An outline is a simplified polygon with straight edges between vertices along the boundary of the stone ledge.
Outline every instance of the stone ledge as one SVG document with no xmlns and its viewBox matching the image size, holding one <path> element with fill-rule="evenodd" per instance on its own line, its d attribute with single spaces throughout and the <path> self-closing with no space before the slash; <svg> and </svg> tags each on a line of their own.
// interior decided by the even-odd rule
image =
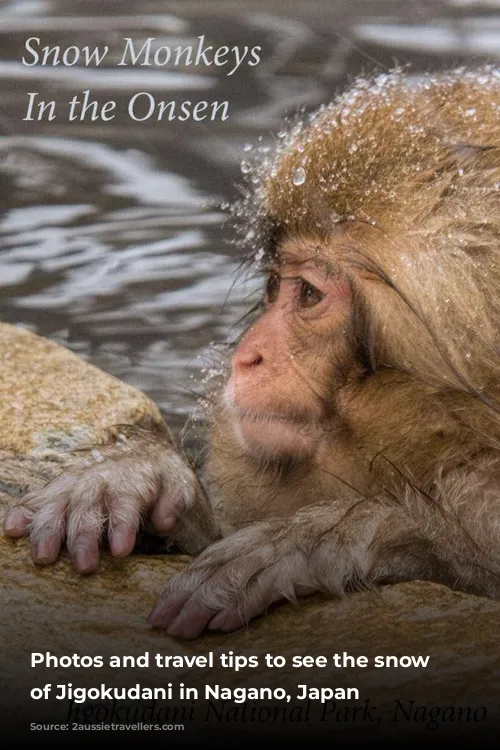
<svg viewBox="0 0 500 750">
<path fill-rule="evenodd" d="M 72 449 L 86 442 L 99 443 L 106 439 L 105 435 L 111 426 L 122 424 L 140 425 L 145 422 L 154 426 L 164 425 L 158 408 L 142 393 L 80 359 L 69 350 L 19 327 L 0 323 L 0 449 L 17 454 L 32 455 L 49 450 L 60 452 Z"/>
</svg>

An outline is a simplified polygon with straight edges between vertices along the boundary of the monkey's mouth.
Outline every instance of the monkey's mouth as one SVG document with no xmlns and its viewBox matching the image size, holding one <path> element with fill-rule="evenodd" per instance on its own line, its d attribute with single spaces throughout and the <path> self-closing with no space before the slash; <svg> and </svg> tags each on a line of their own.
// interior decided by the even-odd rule
<svg viewBox="0 0 500 750">
<path fill-rule="evenodd" d="M 273 458 L 305 458 L 311 455 L 315 451 L 322 432 L 319 424 L 306 419 L 299 415 L 279 412 L 261 412 L 237 407 L 232 410 L 231 416 L 234 431 L 240 445 L 250 453 L 260 457 Z"/>
</svg>

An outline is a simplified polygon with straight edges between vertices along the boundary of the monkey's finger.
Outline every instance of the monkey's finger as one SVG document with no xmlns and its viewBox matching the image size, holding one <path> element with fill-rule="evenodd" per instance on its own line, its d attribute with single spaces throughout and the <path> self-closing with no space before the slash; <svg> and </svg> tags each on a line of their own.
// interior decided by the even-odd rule
<svg viewBox="0 0 500 750">
<path fill-rule="evenodd" d="M 179 514 L 173 507 L 169 497 L 167 493 L 162 492 L 159 497 L 150 515 L 150 519 L 156 531 L 161 534 L 171 531 L 178 520 Z"/>
<path fill-rule="evenodd" d="M 288 555 L 263 569 L 249 581 L 245 587 L 240 589 L 234 606 L 226 608 L 218 613 L 208 624 L 208 629 L 229 632 L 236 630 L 246 625 L 254 618 L 266 612 L 270 605 L 287 600 L 295 603 L 298 595 L 311 594 L 315 589 L 303 575 L 301 567 L 302 556 Z M 296 575 L 299 580 L 294 582 Z M 293 571 L 293 577 L 289 574 Z"/>
<path fill-rule="evenodd" d="M 84 574 L 92 572 L 97 568 L 99 561 L 99 545 L 109 516 L 106 506 L 106 484 L 101 475 L 81 479 L 76 485 L 73 491 L 67 513 L 67 545 L 73 565 L 75 571 Z"/>
<path fill-rule="evenodd" d="M 229 611 L 223 611 L 218 613 L 208 624 L 208 629 L 212 631 L 219 630 L 223 632 L 231 632 L 239 629 L 246 624 L 239 610 L 233 610 Z"/>
<path fill-rule="evenodd" d="M 38 565 L 51 565 L 57 560 L 63 539 L 63 534 L 57 532 L 44 535 L 39 540 L 32 543 L 31 550 L 33 561 Z"/>
<path fill-rule="evenodd" d="M 232 576 L 225 566 L 214 572 L 213 567 L 207 566 L 200 570 L 193 569 L 172 579 L 162 594 L 156 607 L 150 616 L 149 622 L 165 629 L 169 635 L 186 639 L 193 639 L 199 636 L 218 612 L 232 607 L 238 596 L 237 592 L 241 590 L 239 583 L 246 570 L 243 565 Z"/>
<path fill-rule="evenodd" d="M 165 534 L 171 531 L 180 519 L 185 516 L 186 512 L 195 502 L 197 491 L 196 478 L 191 469 L 179 460 L 179 456 L 171 455 L 168 464 L 168 471 L 164 470 L 162 478 L 162 486 L 155 499 L 149 518 L 156 531 L 161 534 Z"/>
<path fill-rule="evenodd" d="M 264 613 L 270 605 L 284 599 L 284 595 L 276 586 L 274 580 L 265 581 L 269 576 L 270 571 L 264 571 L 261 577 L 251 583 L 240 596 L 240 601 L 237 606 L 232 609 L 219 612 L 208 624 L 208 630 L 219 630 L 223 632 L 231 632 L 245 626 L 254 618 Z"/>
<path fill-rule="evenodd" d="M 205 628 L 227 632 L 239 629 L 246 624 L 253 618 L 263 613 L 270 604 L 283 598 L 282 594 L 275 587 L 265 588 L 257 582 L 251 585 L 241 594 L 235 591 L 234 596 L 235 603 L 239 597 L 241 601 L 232 606 L 226 607 L 218 612 L 213 605 L 209 607 L 210 598 L 216 603 L 216 598 L 209 595 L 212 587 L 216 592 L 218 585 L 217 578 L 225 574 L 223 572 L 208 583 L 200 593 L 195 592 L 168 627 L 166 632 L 170 635 L 187 639 L 197 638 Z"/>
<path fill-rule="evenodd" d="M 82 574 L 93 572 L 98 567 L 99 559 L 99 536 L 92 532 L 82 532 L 77 535 L 68 543 L 68 547 L 75 571 Z"/>
<path fill-rule="evenodd" d="M 158 601 L 148 618 L 148 623 L 154 627 L 167 630 L 170 635 L 178 635 L 175 631 L 170 632 L 170 628 L 182 614 L 183 610 L 189 603 L 193 604 L 196 596 L 200 596 L 201 592 L 207 590 L 210 583 L 209 579 L 213 572 L 213 568 L 206 568 L 202 570 L 195 570 L 189 569 L 172 577 L 165 588 L 161 593 Z M 208 619 L 211 619 L 218 609 L 217 605 L 211 609 Z M 202 631 L 205 625 L 203 624 L 197 634 Z M 204 612 L 209 608 L 205 607 Z"/>
<path fill-rule="evenodd" d="M 34 512 L 29 531 L 31 539 L 31 552 L 34 562 L 39 565 L 50 565 L 56 561 L 66 533 L 66 501 L 62 502 L 52 501 L 45 504 L 41 510 Z"/>
<path fill-rule="evenodd" d="M 33 518 L 34 512 L 27 508 L 22 506 L 16 506 L 6 513 L 3 525 L 5 535 L 13 538 L 17 538 L 25 536 L 29 533 L 29 528 Z"/>
<path fill-rule="evenodd" d="M 130 554 L 134 548 L 141 520 L 141 513 L 147 505 L 147 501 L 142 495 L 125 491 L 120 487 L 112 492 L 109 484 L 105 494 L 107 510 L 108 529 L 107 533 L 111 554 L 116 557 L 124 557 Z M 103 516 L 101 522 L 105 521 Z"/>
<path fill-rule="evenodd" d="M 136 541 L 137 533 L 135 528 L 124 524 L 122 524 L 111 528 L 108 532 L 108 538 L 111 554 L 115 557 L 126 557 L 133 551 Z"/>
<path fill-rule="evenodd" d="M 148 617 L 148 623 L 154 627 L 166 630 L 179 613 L 190 595 L 188 591 L 184 596 L 170 599 L 163 591 L 159 600 Z"/>
<path fill-rule="evenodd" d="M 213 618 L 217 610 L 207 607 L 201 603 L 193 596 L 182 609 L 180 613 L 167 628 L 167 634 L 171 636 L 183 638 L 189 640 L 196 638 L 201 634 L 208 624 Z"/>
<path fill-rule="evenodd" d="M 246 591 L 253 576 L 261 576 L 265 571 L 265 560 L 269 557 L 270 551 L 267 546 L 263 547 L 220 566 L 220 559 L 225 560 L 230 554 L 234 557 L 234 546 L 232 542 L 227 549 L 227 540 L 221 540 L 198 557 L 185 572 L 172 577 L 147 621 L 154 626 L 166 629 L 169 635 L 190 639 L 197 637 L 218 613 L 230 611 L 237 606 L 241 591 Z M 274 578 L 271 573 L 265 580 L 266 584 Z"/>
<path fill-rule="evenodd" d="M 264 613 L 269 605 L 283 600 L 285 598 L 279 593 L 275 591 L 275 595 L 270 596 L 264 601 L 259 597 L 252 601 L 246 601 L 244 607 L 238 607 L 232 610 L 219 612 L 208 624 L 208 629 L 213 631 L 218 630 L 225 632 L 231 632 L 239 629 L 247 625 L 253 619 Z"/>
</svg>

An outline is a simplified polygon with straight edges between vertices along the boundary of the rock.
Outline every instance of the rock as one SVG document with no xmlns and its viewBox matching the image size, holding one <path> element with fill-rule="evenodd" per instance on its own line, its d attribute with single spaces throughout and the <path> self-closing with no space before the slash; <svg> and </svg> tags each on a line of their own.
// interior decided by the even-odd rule
<svg viewBox="0 0 500 750">
<path fill-rule="evenodd" d="M 60 453 L 86 443 L 100 443 L 111 426 L 123 424 L 139 425 L 145 422 L 160 426 L 163 422 L 157 407 L 142 393 L 82 361 L 68 350 L 18 327 L 0 324 L 0 391 L 2 395 L 0 430 L 0 448 L 21 455 L 37 455 L 51 449 Z"/>
<path fill-rule="evenodd" d="M 189 558 L 181 555 L 135 555 L 119 561 L 104 553 L 98 573 L 80 577 L 73 572 L 65 552 L 52 568 L 37 568 L 31 561 L 27 540 L 0 540 L 2 569 L 1 589 L 0 639 L 4 646 L 0 681 L 3 697 L 3 720 L 11 737 L 25 738 L 33 721 L 45 724 L 184 724 L 185 730 L 176 730 L 175 741 L 258 740 L 260 736 L 314 740 L 325 734 L 331 739 L 373 742 L 374 737 L 400 738 L 412 733 L 441 739 L 458 733 L 480 737 L 496 730 L 500 697 L 500 654 L 498 646 L 500 603 L 452 591 L 436 584 L 417 582 L 384 587 L 377 592 L 354 593 L 336 601 L 314 596 L 298 604 L 274 608 L 267 617 L 253 621 L 247 629 L 230 635 L 210 634 L 186 645 L 148 627 L 145 617 L 171 574 L 184 566 Z M 71 450 L 112 440 L 118 424 L 139 425 L 164 432 L 165 427 L 157 407 L 142 394 L 80 360 L 65 349 L 15 327 L 0 324 L 0 501 L 4 507 L 17 501 L 27 489 L 42 485 L 74 460 Z M 172 684 L 172 700 L 114 701 L 106 697 L 79 703 L 54 697 L 70 682 L 74 688 L 133 687 L 165 688 Z M 288 702 L 248 698 L 242 702 L 206 700 L 205 685 L 234 688 L 281 688 L 293 698 Z M 32 652 L 55 656 L 103 656 L 103 668 L 29 666 Z M 359 700 L 297 701 L 301 685 L 318 688 L 358 688 Z M 212 655 L 214 667 L 155 667 L 155 655 L 168 656 Z M 375 656 L 429 656 L 428 667 L 376 668 L 372 662 Z M 109 657 L 149 655 L 150 667 L 110 668 Z M 222 668 L 221 654 L 258 657 L 258 667 Z M 297 655 L 327 656 L 327 668 L 294 668 L 292 658 Z M 368 666 L 334 667 L 333 654 L 368 657 Z M 180 682 L 199 691 L 199 700 L 183 702 L 179 697 Z M 30 698 L 32 689 L 52 685 L 48 700 Z M 285 657 L 285 666 L 266 667 L 265 654 Z"/>
</svg>

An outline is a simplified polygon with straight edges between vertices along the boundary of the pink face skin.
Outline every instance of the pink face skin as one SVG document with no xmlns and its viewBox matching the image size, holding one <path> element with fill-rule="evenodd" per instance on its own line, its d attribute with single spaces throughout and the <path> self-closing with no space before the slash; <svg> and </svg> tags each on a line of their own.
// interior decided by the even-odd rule
<svg viewBox="0 0 500 750">
<path fill-rule="evenodd" d="M 233 357 L 231 374 L 225 390 L 224 401 L 238 443 L 249 453 L 262 457 L 287 457 L 304 458 L 314 454 L 324 433 L 325 403 L 316 385 L 332 377 L 327 375 L 330 365 L 329 350 L 341 356 L 345 339 L 345 325 L 349 318 L 352 290 L 346 275 L 329 273 L 325 267 L 312 261 L 301 263 L 288 263 L 269 269 L 264 312 L 244 336 Z"/>
</svg>

